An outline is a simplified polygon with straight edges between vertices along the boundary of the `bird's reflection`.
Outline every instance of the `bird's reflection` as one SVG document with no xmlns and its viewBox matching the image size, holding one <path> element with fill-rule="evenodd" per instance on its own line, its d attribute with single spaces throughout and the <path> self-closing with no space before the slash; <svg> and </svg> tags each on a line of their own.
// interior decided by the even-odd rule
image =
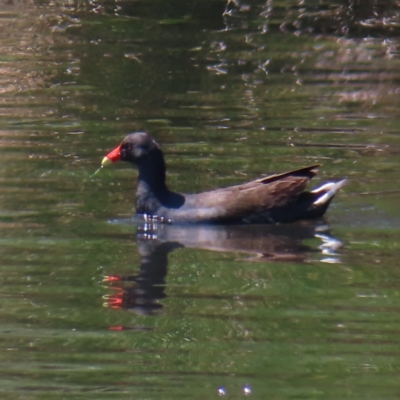
<svg viewBox="0 0 400 400">
<path fill-rule="evenodd" d="M 168 254 L 176 249 L 185 247 L 224 252 L 232 252 L 237 253 L 241 260 L 256 262 L 293 262 L 300 263 L 308 261 L 313 254 L 320 254 L 319 260 L 327 262 L 340 262 L 339 257 L 336 251 L 341 247 L 342 243 L 330 235 L 327 225 L 305 222 L 287 225 L 262 225 L 202 226 L 190 225 L 186 226 L 139 222 L 135 220 L 124 220 L 117 223 L 137 225 L 137 245 L 141 257 L 139 274 L 129 276 L 119 276 L 115 275 L 105 277 L 108 287 L 115 293 L 106 297 L 108 307 L 123 309 L 129 309 L 144 315 L 155 315 L 162 307 L 160 300 L 165 298 L 165 286 L 168 262 Z M 306 239 L 316 239 L 319 243 L 315 246 L 303 244 Z"/>
</svg>

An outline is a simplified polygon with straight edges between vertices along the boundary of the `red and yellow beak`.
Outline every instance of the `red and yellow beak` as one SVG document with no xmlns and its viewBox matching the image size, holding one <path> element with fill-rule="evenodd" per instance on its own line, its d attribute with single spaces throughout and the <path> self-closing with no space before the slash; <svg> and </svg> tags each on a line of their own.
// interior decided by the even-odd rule
<svg viewBox="0 0 400 400">
<path fill-rule="evenodd" d="M 102 166 L 104 166 L 111 163 L 116 162 L 120 160 L 120 152 L 122 144 L 120 145 L 106 155 L 103 159 L 101 163 Z"/>
</svg>

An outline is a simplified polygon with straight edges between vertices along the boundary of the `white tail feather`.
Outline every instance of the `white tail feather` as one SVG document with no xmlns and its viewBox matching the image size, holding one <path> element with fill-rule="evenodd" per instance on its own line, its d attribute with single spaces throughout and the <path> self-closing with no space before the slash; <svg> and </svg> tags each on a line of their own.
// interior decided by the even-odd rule
<svg viewBox="0 0 400 400">
<path fill-rule="evenodd" d="M 313 202 L 314 207 L 315 206 L 319 206 L 324 204 L 334 197 L 337 192 L 348 182 L 347 179 L 345 179 L 335 183 L 331 182 L 326 183 L 320 187 L 315 189 L 310 193 L 314 193 L 316 194 L 320 193 L 323 193 L 317 200 Z"/>
</svg>

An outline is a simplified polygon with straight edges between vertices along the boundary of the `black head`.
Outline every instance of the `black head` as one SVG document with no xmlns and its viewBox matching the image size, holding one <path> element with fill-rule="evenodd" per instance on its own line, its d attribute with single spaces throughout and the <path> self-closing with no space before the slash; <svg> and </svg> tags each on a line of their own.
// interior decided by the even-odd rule
<svg viewBox="0 0 400 400">
<path fill-rule="evenodd" d="M 103 165 L 110 162 L 123 161 L 127 161 L 136 164 L 138 164 L 155 154 L 161 154 L 161 149 L 157 142 L 146 132 L 138 132 L 127 135 L 120 145 L 109 153 L 107 154 L 102 163 Z"/>
<path fill-rule="evenodd" d="M 120 146 L 120 160 L 125 161 L 132 162 L 136 164 L 142 160 L 146 158 L 155 152 L 160 153 L 160 147 L 156 141 L 146 132 L 137 132 L 129 135 L 123 140 Z"/>
</svg>

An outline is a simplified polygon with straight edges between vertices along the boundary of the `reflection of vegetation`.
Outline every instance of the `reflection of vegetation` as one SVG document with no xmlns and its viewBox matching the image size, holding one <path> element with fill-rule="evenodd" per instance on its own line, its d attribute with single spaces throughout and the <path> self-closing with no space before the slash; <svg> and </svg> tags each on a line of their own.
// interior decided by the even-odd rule
<svg viewBox="0 0 400 400">
<path fill-rule="evenodd" d="M 293 1 L 289 2 L 281 1 L 264 1 L 252 2 L 252 6 L 242 0 L 228 0 L 224 15 L 228 24 L 244 27 L 248 24 L 248 15 L 259 15 L 262 29 L 278 29 L 284 32 L 289 32 L 315 34 L 326 33 L 338 35 L 353 35 L 358 36 L 375 34 L 382 35 L 389 35 L 398 34 L 400 26 L 399 4 L 394 0 L 379 1 L 371 0 L 359 1 L 355 0 L 319 1 Z"/>
<path fill-rule="evenodd" d="M 341 35 L 345 34 L 358 36 L 375 35 L 397 35 L 400 27 L 400 7 L 397 0 L 352 0 L 314 1 L 254 0 L 250 2 L 242 0 L 226 0 L 225 4 L 220 0 L 199 1 L 173 0 L 167 2 L 158 0 L 141 0 L 133 2 L 125 2 L 102 0 L 94 1 L 83 0 L 72 3 L 67 1 L 58 2 L 58 10 L 81 18 L 90 13 L 94 12 L 101 15 L 112 15 L 118 17 L 128 17 L 143 18 L 147 20 L 156 20 L 160 23 L 170 25 L 179 25 L 196 22 L 201 23 L 202 27 L 221 29 L 223 18 L 226 27 L 234 27 L 247 28 L 257 20 L 261 29 L 278 29 L 285 32 L 308 33 L 327 33 Z M 35 5 L 55 7 L 49 0 L 36 0 Z M 2 0 L 8 5 L 21 3 L 15 0 Z"/>
</svg>

